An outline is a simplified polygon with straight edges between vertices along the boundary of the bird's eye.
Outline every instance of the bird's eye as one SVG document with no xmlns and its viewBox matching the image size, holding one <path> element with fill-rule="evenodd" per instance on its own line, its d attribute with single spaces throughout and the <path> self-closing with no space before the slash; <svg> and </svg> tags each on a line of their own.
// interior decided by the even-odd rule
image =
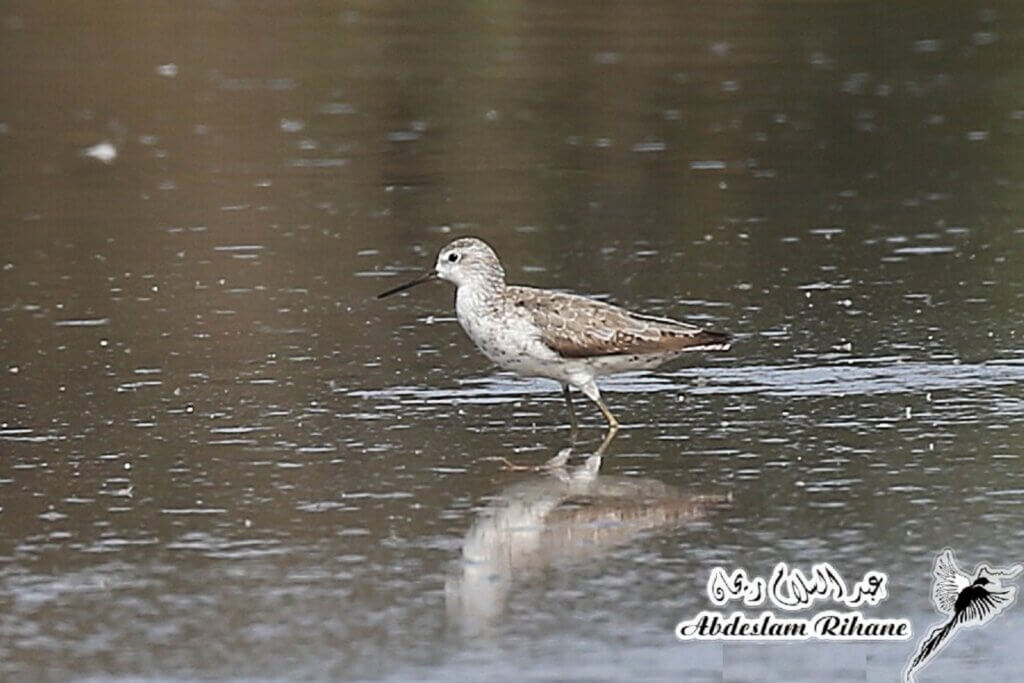
<svg viewBox="0 0 1024 683">
<path fill-rule="evenodd" d="M 448 261 L 453 263 L 459 260 L 459 253 L 453 252 L 448 255 Z"/>
</svg>

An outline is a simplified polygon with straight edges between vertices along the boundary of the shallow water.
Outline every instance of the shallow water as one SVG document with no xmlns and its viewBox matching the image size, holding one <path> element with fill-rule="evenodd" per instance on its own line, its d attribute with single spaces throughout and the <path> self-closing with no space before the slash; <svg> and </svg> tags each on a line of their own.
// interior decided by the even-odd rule
<svg viewBox="0 0 1024 683">
<path fill-rule="evenodd" d="M 300 11 L 269 3 L 67 5 L 9 2 L 0 13 L 0 226 L 0 680 L 615 680 L 896 680 L 916 641 L 937 619 L 929 599 L 931 563 L 944 546 L 954 547 L 964 567 L 1024 561 L 1022 494 L 1024 169 L 1017 161 L 1024 131 L 1024 13 L 1016 3 L 900 3 L 523 3 L 457 7 L 439 2 L 305 3 Z M 501 459 L 539 465 L 570 444 L 558 386 L 494 371 L 458 329 L 446 284 L 378 302 L 373 295 L 430 265 L 437 247 L 468 233 L 493 243 L 514 281 L 573 290 L 732 332 L 734 350 L 608 379 L 601 387 L 624 427 L 598 463 L 579 457 L 559 476 L 506 470 Z M 674 624 L 710 607 L 704 586 L 713 565 L 767 574 L 779 560 L 803 567 L 829 561 L 851 579 L 873 568 L 889 573 L 889 599 L 871 613 L 912 619 L 915 639 L 901 643 L 680 643 Z M 920 680 L 1009 679 L 1020 670 L 1024 615 L 1016 605 L 989 627 L 961 630 Z M 580 398 L 584 456 L 599 447 L 602 417 Z"/>
</svg>

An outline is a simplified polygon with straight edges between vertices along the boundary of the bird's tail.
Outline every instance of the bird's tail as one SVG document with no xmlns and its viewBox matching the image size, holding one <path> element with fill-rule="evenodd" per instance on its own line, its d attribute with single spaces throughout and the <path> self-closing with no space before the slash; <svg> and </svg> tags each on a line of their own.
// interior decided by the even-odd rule
<svg viewBox="0 0 1024 683">
<path fill-rule="evenodd" d="M 913 672 L 923 664 L 940 646 L 949 635 L 956 622 L 955 616 L 945 624 L 932 630 L 925 640 L 922 641 L 905 673 L 905 680 L 909 681 L 913 680 Z"/>
</svg>

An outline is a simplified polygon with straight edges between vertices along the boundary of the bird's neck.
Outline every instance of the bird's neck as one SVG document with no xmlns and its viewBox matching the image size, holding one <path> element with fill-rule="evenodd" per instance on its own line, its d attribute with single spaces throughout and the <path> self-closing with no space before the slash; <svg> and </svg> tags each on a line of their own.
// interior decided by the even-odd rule
<svg viewBox="0 0 1024 683">
<path fill-rule="evenodd" d="M 456 291 L 456 309 L 460 316 L 468 315 L 477 316 L 488 316 L 500 313 L 504 298 L 505 283 L 501 280 L 475 279 L 474 281 L 460 285 Z"/>
</svg>

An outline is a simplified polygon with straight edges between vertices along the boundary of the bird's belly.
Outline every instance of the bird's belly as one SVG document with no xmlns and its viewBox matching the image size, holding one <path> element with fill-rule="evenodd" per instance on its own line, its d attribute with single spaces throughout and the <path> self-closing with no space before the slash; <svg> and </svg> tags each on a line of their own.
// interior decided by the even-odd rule
<svg viewBox="0 0 1024 683">
<path fill-rule="evenodd" d="M 496 358 L 486 354 L 504 370 L 508 370 L 523 376 L 542 377 L 565 381 L 567 375 L 562 364 L 550 359 L 540 358 L 528 353 L 514 355 L 508 355 Z"/>
<path fill-rule="evenodd" d="M 630 354 L 621 354 L 592 357 L 587 359 L 587 363 L 595 376 L 600 376 L 638 370 L 653 369 L 681 355 L 679 352 L 662 352 L 660 353 Z"/>
<path fill-rule="evenodd" d="M 460 315 L 460 321 L 467 334 L 481 352 L 490 360 L 503 369 L 525 376 L 547 377 L 565 382 L 566 375 L 564 364 L 556 353 L 541 343 L 529 329 L 521 329 L 516 326 L 493 324 L 488 321 L 476 319 L 463 319 Z"/>
<path fill-rule="evenodd" d="M 493 362 L 503 369 L 511 371 L 521 375 L 560 378 L 561 374 L 558 370 L 560 366 L 556 354 L 548 353 L 546 348 L 536 348 L 536 344 L 530 342 L 504 338 L 497 338 L 484 336 L 473 340 L 482 353 Z"/>
</svg>

